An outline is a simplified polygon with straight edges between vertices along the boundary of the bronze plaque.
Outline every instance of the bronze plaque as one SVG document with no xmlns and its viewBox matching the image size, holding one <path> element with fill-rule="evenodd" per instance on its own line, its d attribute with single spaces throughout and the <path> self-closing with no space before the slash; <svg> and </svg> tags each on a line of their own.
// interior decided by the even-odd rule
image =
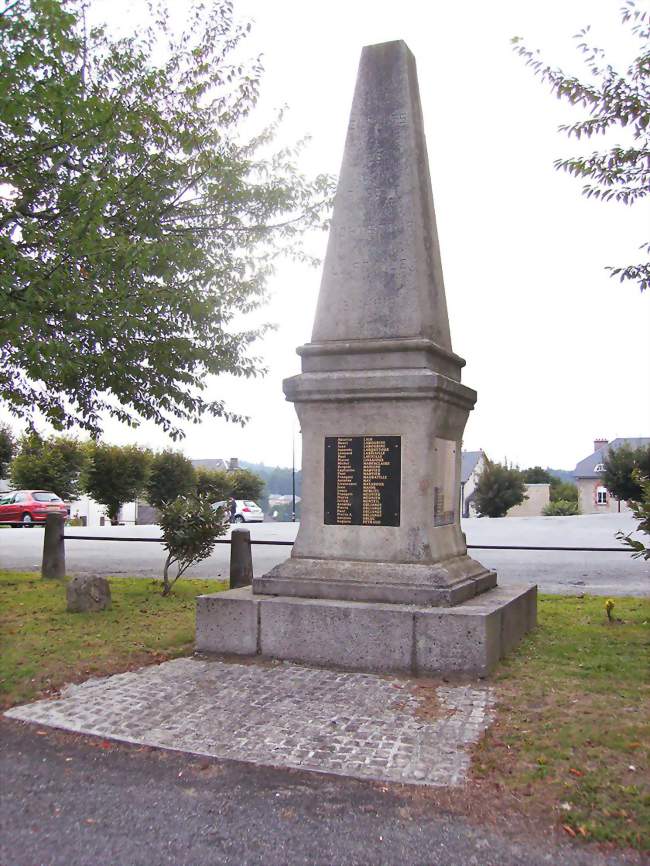
<svg viewBox="0 0 650 866">
<path fill-rule="evenodd" d="M 401 448 L 401 436 L 337 436 L 325 437 L 324 470 L 324 523 L 332 525 L 400 526 Z"/>
</svg>

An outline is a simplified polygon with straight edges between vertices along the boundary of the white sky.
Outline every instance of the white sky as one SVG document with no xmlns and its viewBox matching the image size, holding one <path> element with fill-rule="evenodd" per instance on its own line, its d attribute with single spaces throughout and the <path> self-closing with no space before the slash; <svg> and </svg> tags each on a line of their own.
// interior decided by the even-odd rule
<svg viewBox="0 0 650 866">
<path fill-rule="evenodd" d="M 649 237 L 650 211 L 646 204 L 630 208 L 583 199 L 580 182 L 555 171 L 552 160 L 578 152 L 575 143 L 556 131 L 558 123 L 582 116 L 554 98 L 513 52 L 509 38 L 520 34 L 531 47 L 541 47 L 545 60 L 581 70 L 571 36 L 587 24 L 614 59 L 629 56 L 618 16 L 621 0 L 547 0 L 542 4 L 509 0 L 452 2 L 395 0 L 235 0 L 240 15 L 256 22 L 249 41 L 250 53 L 263 52 L 266 71 L 259 116 L 261 126 L 273 109 L 285 103 L 291 108 L 279 144 L 310 134 L 313 139 L 303 162 L 305 170 L 338 173 L 360 51 L 364 44 L 404 38 L 417 60 L 454 351 L 468 360 L 462 380 L 479 394 L 465 432 L 465 449 L 483 448 L 493 459 L 507 458 L 523 467 L 538 464 L 570 469 L 591 451 L 594 437 L 650 436 L 650 293 L 610 279 L 603 266 L 643 261 L 638 246 Z M 287 264 L 271 283 L 272 299 L 260 318 L 279 326 L 258 347 L 271 371 L 263 380 L 251 381 L 220 379 L 210 385 L 209 396 L 225 398 L 232 409 L 252 416 L 245 429 L 211 419 L 189 430 L 180 448 L 191 457 L 238 456 L 245 460 L 290 466 L 295 413 L 282 395 L 281 380 L 300 371 L 294 347 L 309 341 L 320 280 L 319 270 Z M 170 441 L 150 424 L 135 431 L 108 422 L 105 439 L 165 448 Z M 124 0 L 98 0 L 106 18 L 117 23 L 134 4 Z M 182 17 L 185 0 L 169 0 Z M 312 242 L 323 254 L 326 236 Z M 595 138 L 587 149 L 602 146 Z"/>
</svg>

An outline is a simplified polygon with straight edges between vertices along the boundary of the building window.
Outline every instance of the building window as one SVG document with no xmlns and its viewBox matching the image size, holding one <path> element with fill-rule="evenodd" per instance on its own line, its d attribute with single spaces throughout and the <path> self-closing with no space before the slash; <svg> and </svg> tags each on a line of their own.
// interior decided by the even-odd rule
<svg viewBox="0 0 650 866">
<path fill-rule="evenodd" d="M 598 487 L 596 493 L 597 497 L 595 502 L 599 505 L 607 505 L 607 489 L 604 487 Z"/>
<path fill-rule="evenodd" d="M 605 464 L 603 463 L 599 463 L 594 467 L 594 472 L 599 473 L 605 472 L 606 471 Z"/>
</svg>

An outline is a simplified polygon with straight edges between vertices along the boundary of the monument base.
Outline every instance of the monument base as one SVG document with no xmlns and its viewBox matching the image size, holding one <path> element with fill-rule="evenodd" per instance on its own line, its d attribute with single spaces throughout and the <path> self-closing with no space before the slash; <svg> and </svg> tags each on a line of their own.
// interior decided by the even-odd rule
<svg viewBox="0 0 650 866">
<path fill-rule="evenodd" d="M 419 675 L 460 674 L 487 675 L 536 623 L 536 585 L 511 587 L 496 587 L 452 607 L 424 607 L 413 605 L 256 595 L 250 587 L 197 597 L 196 651 L 209 653 L 250 655 L 365 671 L 398 671 Z"/>
<path fill-rule="evenodd" d="M 346 561 L 333 558 L 317 559 L 293 556 L 262 576 L 252 579 L 255 594 L 350 601 L 408 604 L 420 606 L 454 606 L 497 585 L 497 574 L 465 555 L 430 564 L 401 562 Z"/>
</svg>

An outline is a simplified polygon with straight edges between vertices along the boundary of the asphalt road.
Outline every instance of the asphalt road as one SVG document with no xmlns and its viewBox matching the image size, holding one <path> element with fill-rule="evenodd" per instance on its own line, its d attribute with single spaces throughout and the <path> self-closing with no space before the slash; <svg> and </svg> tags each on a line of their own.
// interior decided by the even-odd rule
<svg viewBox="0 0 650 866">
<path fill-rule="evenodd" d="M 526 821 L 489 805 L 494 794 L 469 791 L 457 796 L 439 789 L 369 783 L 339 777 L 291 771 L 145 749 L 61 733 L 5 720 L 0 722 L 0 865 L 5 866 L 215 866 L 419 866 L 613 866 L 644 862 L 639 858 L 567 843 L 547 825 Z"/>
<path fill-rule="evenodd" d="M 634 560 L 625 552 L 602 553 L 472 550 L 469 554 L 497 571 L 501 585 L 537 583 L 541 592 L 570 593 L 582 592 L 605 595 L 650 595 L 650 563 Z M 606 515 L 547 518 L 470 519 L 462 522 L 468 544 L 604 547 L 619 547 L 614 535 L 619 528 L 628 533 L 636 527 L 631 515 Z M 143 542 L 70 540 L 66 544 L 66 560 L 68 573 L 95 573 L 121 575 L 157 576 L 161 574 L 164 555 L 160 544 Z M 0 568 L 31 570 L 40 568 L 42 549 L 42 528 L 18 529 L 0 528 Z M 211 557 L 187 571 L 187 577 L 228 578 L 229 545 L 219 544 Z M 67 532 L 78 536 L 99 535 L 126 538 L 157 538 L 161 532 L 157 526 L 87 528 L 69 528 Z M 294 540 L 298 525 L 288 523 L 248 524 L 253 540 Z M 256 545 L 252 548 L 255 574 L 263 574 L 290 554 L 290 548 Z"/>
</svg>

